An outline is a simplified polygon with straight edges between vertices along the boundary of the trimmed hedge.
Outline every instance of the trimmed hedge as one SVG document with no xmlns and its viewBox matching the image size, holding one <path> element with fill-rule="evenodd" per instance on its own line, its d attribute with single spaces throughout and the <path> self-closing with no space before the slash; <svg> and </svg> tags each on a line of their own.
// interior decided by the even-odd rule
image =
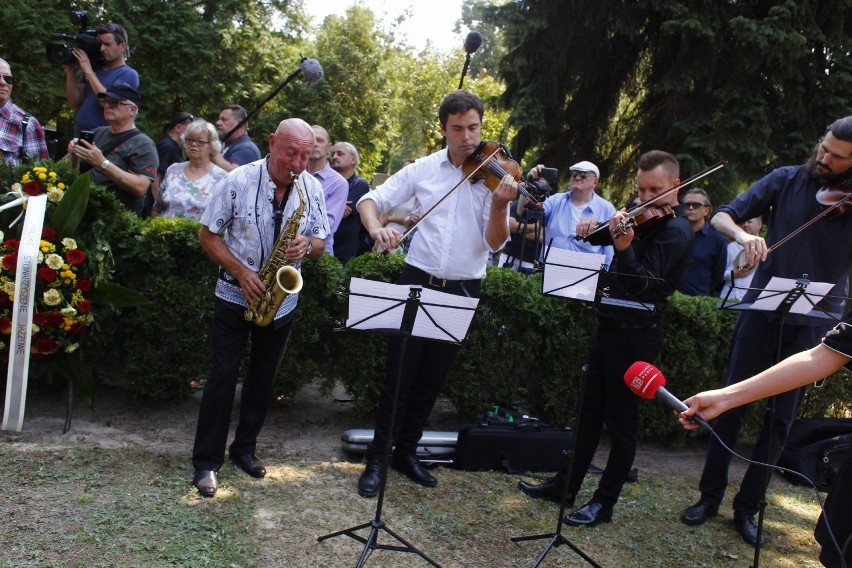
<svg viewBox="0 0 852 568">
<path fill-rule="evenodd" d="M 99 382 L 121 382 L 142 398 L 159 400 L 187 394 L 190 381 L 206 377 L 209 365 L 209 336 L 217 267 L 205 256 L 197 241 L 198 224 L 187 220 L 152 219 L 139 222 L 137 232 L 113 250 L 116 268 L 112 280 L 142 292 L 152 302 L 148 307 L 124 310 L 115 317 L 100 318 L 97 331 L 84 345 L 85 357 Z M 595 328 L 595 319 L 589 303 L 542 296 L 540 276 L 527 277 L 505 268 L 489 268 L 478 311 L 445 392 L 464 418 L 476 418 L 493 403 L 512 404 L 555 424 L 572 424 L 590 338 Z M 287 402 L 304 385 L 317 381 L 327 393 L 340 383 L 354 399 L 356 408 L 365 413 L 372 411 L 385 370 L 385 338 L 377 334 L 338 330 L 346 316 L 345 285 L 352 276 L 392 282 L 402 268 L 403 256 L 368 253 L 350 261 L 345 268 L 330 256 L 303 264 L 304 289 L 276 387 L 278 402 Z M 665 332 L 666 342 L 657 364 L 667 377 L 669 390 L 682 397 L 720 385 L 724 372 L 735 313 L 716 309 L 716 299 L 675 294 L 670 301 Z M 640 439 L 679 445 L 689 437 L 664 404 L 642 402 Z M 830 379 L 823 389 L 809 389 L 803 412 L 810 416 L 842 415 L 848 407 L 835 401 L 851 399 L 849 381 Z M 753 434 L 762 409 L 755 408 L 745 435 Z"/>
</svg>

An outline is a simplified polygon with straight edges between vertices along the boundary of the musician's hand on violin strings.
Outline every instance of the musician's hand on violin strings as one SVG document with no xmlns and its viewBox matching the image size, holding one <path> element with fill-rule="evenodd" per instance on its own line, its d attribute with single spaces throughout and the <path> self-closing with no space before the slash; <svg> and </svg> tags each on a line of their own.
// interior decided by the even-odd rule
<svg viewBox="0 0 852 568">
<path fill-rule="evenodd" d="M 511 174 L 506 174 L 500 181 L 492 193 L 492 203 L 501 206 L 507 206 L 517 197 L 517 184 L 514 178 Z"/>
<path fill-rule="evenodd" d="M 627 249 L 631 244 L 635 234 L 631 223 L 631 219 L 626 210 L 622 209 L 614 214 L 609 223 L 609 228 L 615 250 L 620 252 Z"/>
</svg>

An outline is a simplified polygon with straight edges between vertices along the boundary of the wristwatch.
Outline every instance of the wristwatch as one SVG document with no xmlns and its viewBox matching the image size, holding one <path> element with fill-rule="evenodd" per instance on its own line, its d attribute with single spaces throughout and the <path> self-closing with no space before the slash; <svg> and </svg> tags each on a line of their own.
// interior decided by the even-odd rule
<svg viewBox="0 0 852 568">
<path fill-rule="evenodd" d="M 107 159 L 105 159 L 100 165 L 100 169 L 102 172 L 106 170 L 111 164 L 111 162 Z"/>
</svg>

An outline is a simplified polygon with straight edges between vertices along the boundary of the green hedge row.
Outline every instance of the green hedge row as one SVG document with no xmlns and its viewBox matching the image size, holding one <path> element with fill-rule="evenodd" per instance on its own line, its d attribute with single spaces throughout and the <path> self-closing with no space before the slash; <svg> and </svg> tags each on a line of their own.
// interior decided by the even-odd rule
<svg viewBox="0 0 852 568">
<path fill-rule="evenodd" d="M 123 383 L 146 399 L 165 399 L 187 394 L 190 381 L 205 378 L 209 364 L 209 338 L 216 267 L 197 245 L 198 224 L 189 221 L 155 219 L 130 224 L 112 253 L 115 257 L 114 281 L 142 292 L 152 303 L 146 307 L 121 310 L 115 317 L 99 318 L 98 327 L 84 346 L 84 357 L 100 383 Z M 527 277 L 503 268 L 489 268 L 479 309 L 445 393 L 464 417 L 473 419 L 494 403 L 512 404 L 555 424 L 572 423 L 584 364 L 596 321 L 588 303 L 542 296 L 540 277 Z M 385 369 L 385 339 L 377 334 L 340 330 L 346 311 L 345 285 L 352 276 L 392 282 L 402 267 L 402 256 L 369 254 L 354 259 L 344 268 L 331 256 L 303 264 L 304 285 L 292 334 L 276 386 L 279 401 L 286 402 L 304 385 L 317 381 L 327 392 L 340 383 L 353 397 L 357 408 L 365 413 L 372 410 Z M 735 314 L 717 309 L 715 299 L 675 295 L 669 305 L 665 346 L 657 364 L 667 377 L 670 391 L 682 397 L 718 385 L 724 372 Z M 680 445 L 687 436 L 663 404 L 642 402 L 640 439 Z M 807 415 L 839 415 L 847 409 L 834 401 L 849 401 L 851 389 L 847 380 L 829 380 L 823 389 L 810 389 L 805 406 Z M 752 432 L 762 410 L 756 409 L 749 424 Z"/>
</svg>

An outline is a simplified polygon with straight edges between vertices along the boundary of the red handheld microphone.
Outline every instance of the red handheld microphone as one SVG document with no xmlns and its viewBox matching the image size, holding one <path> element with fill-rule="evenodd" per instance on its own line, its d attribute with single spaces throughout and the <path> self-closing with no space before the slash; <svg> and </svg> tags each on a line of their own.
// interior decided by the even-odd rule
<svg viewBox="0 0 852 568">
<path fill-rule="evenodd" d="M 659 399 L 679 413 L 689 409 L 684 403 L 665 389 L 666 380 L 661 371 L 652 364 L 638 361 L 629 367 L 624 376 L 625 385 L 636 395 L 646 400 Z M 710 425 L 703 419 L 694 415 L 689 420 L 712 432 Z"/>
</svg>

